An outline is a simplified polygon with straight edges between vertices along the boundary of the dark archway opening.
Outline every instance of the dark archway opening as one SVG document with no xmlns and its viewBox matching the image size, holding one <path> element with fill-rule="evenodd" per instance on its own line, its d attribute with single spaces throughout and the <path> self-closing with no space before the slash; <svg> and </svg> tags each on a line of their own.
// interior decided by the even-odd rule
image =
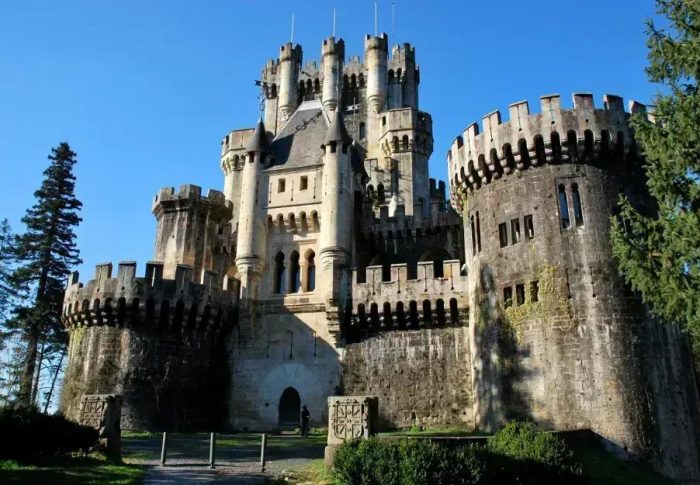
<svg viewBox="0 0 700 485">
<path fill-rule="evenodd" d="M 282 428 L 295 428 L 299 426 L 301 406 L 301 400 L 298 392 L 292 387 L 288 387 L 283 392 L 279 404 L 279 426 Z"/>
</svg>

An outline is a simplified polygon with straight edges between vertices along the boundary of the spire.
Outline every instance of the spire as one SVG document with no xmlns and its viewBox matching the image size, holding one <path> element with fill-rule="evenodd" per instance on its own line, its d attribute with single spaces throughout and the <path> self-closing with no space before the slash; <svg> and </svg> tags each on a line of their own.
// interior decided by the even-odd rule
<svg viewBox="0 0 700 485">
<path fill-rule="evenodd" d="M 259 119 L 254 132 L 248 142 L 246 146 L 246 152 L 250 152 L 267 153 L 269 150 L 269 146 L 266 131 L 262 119 Z"/>
<path fill-rule="evenodd" d="M 326 145 L 335 142 L 350 143 L 351 139 L 347 131 L 339 109 L 336 109 L 331 116 L 331 123 L 324 138 L 324 144 Z"/>
</svg>

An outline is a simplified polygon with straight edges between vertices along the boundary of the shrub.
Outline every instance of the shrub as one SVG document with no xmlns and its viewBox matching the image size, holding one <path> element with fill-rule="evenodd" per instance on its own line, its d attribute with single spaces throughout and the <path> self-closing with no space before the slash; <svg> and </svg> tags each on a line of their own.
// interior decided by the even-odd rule
<svg viewBox="0 0 700 485">
<path fill-rule="evenodd" d="M 538 430 L 532 423 L 518 422 L 511 422 L 488 440 L 486 447 L 490 455 L 489 460 L 489 467 L 492 472 L 502 475 L 506 474 L 519 483 L 551 483 L 565 479 L 568 483 L 577 482 L 585 482 L 581 465 L 574 458 L 573 453 L 562 439 L 556 435 Z"/>
<path fill-rule="evenodd" d="M 477 449 L 473 447 L 450 448 L 425 440 L 382 441 L 373 438 L 368 440 L 347 442 L 338 449 L 334 462 L 334 479 L 341 484 L 363 485 L 388 484 L 409 485 L 428 483 L 432 485 L 465 485 L 478 483 L 484 470 L 483 459 Z"/>
<path fill-rule="evenodd" d="M 49 415 L 40 413 L 34 408 L 7 407 L 0 410 L 0 459 L 7 460 L 17 460 L 23 462 L 31 461 L 41 458 L 49 458 L 63 456 L 73 452 L 81 451 L 86 452 L 98 444 L 98 434 L 96 430 L 73 422 L 60 415 Z"/>
</svg>

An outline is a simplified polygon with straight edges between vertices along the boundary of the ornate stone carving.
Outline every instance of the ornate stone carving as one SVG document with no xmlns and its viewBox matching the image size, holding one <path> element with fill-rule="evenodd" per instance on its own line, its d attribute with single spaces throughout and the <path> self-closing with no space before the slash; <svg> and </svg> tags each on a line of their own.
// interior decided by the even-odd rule
<svg viewBox="0 0 700 485">
<path fill-rule="evenodd" d="M 79 423 L 93 428 L 98 430 L 100 439 L 100 444 L 108 456 L 119 459 L 121 451 L 121 431 L 120 427 L 121 411 L 121 396 L 112 394 L 101 394 L 99 395 L 84 395 L 82 399 L 79 419 Z"/>
<path fill-rule="evenodd" d="M 343 396 L 341 397 L 329 397 L 329 420 L 328 445 L 339 444 L 349 439 L 363 438 L 367 438 L 375 434 L 378 406 L 378 398 L 367 396 Z"/>
</svg>

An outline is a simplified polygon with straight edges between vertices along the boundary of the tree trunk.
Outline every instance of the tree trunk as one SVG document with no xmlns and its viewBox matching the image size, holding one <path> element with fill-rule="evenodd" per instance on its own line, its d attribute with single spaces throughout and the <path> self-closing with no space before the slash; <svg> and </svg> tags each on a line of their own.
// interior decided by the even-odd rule
<svg viewBox="0 0 700 485">
<path fill-rule="evenodd" d="M 34 406 L 38 405 L 37 399 L 39 390 L 40 380 L 45 353 L 46 348 L 45 339 L 42 342 L 40 351 L 38 354 L 38 363 L 35 371 L 33 388 L 32 389 L 32 397 L 31 401 Z"/>
<path fill-rule="evenodd" d="M 62 364 L 64 358 L 66 353 L 66 347 L 63 347 L 60 356 L 58 363 L 55 367 L 55 370 L 51 382 L 50 388 L 47 394 L 46 400 L 44 408 L 44 413 L 47 414 L 55 387 Z"/>
<path fill-rule="evenodd" d="M 18 403 L 29 406 L 32 402 L 32 390 L 38 350 L 39 332 L 32 318 L 27 334 L 26 339 L 27 345 L 18 395 Z"/>
</svg>

